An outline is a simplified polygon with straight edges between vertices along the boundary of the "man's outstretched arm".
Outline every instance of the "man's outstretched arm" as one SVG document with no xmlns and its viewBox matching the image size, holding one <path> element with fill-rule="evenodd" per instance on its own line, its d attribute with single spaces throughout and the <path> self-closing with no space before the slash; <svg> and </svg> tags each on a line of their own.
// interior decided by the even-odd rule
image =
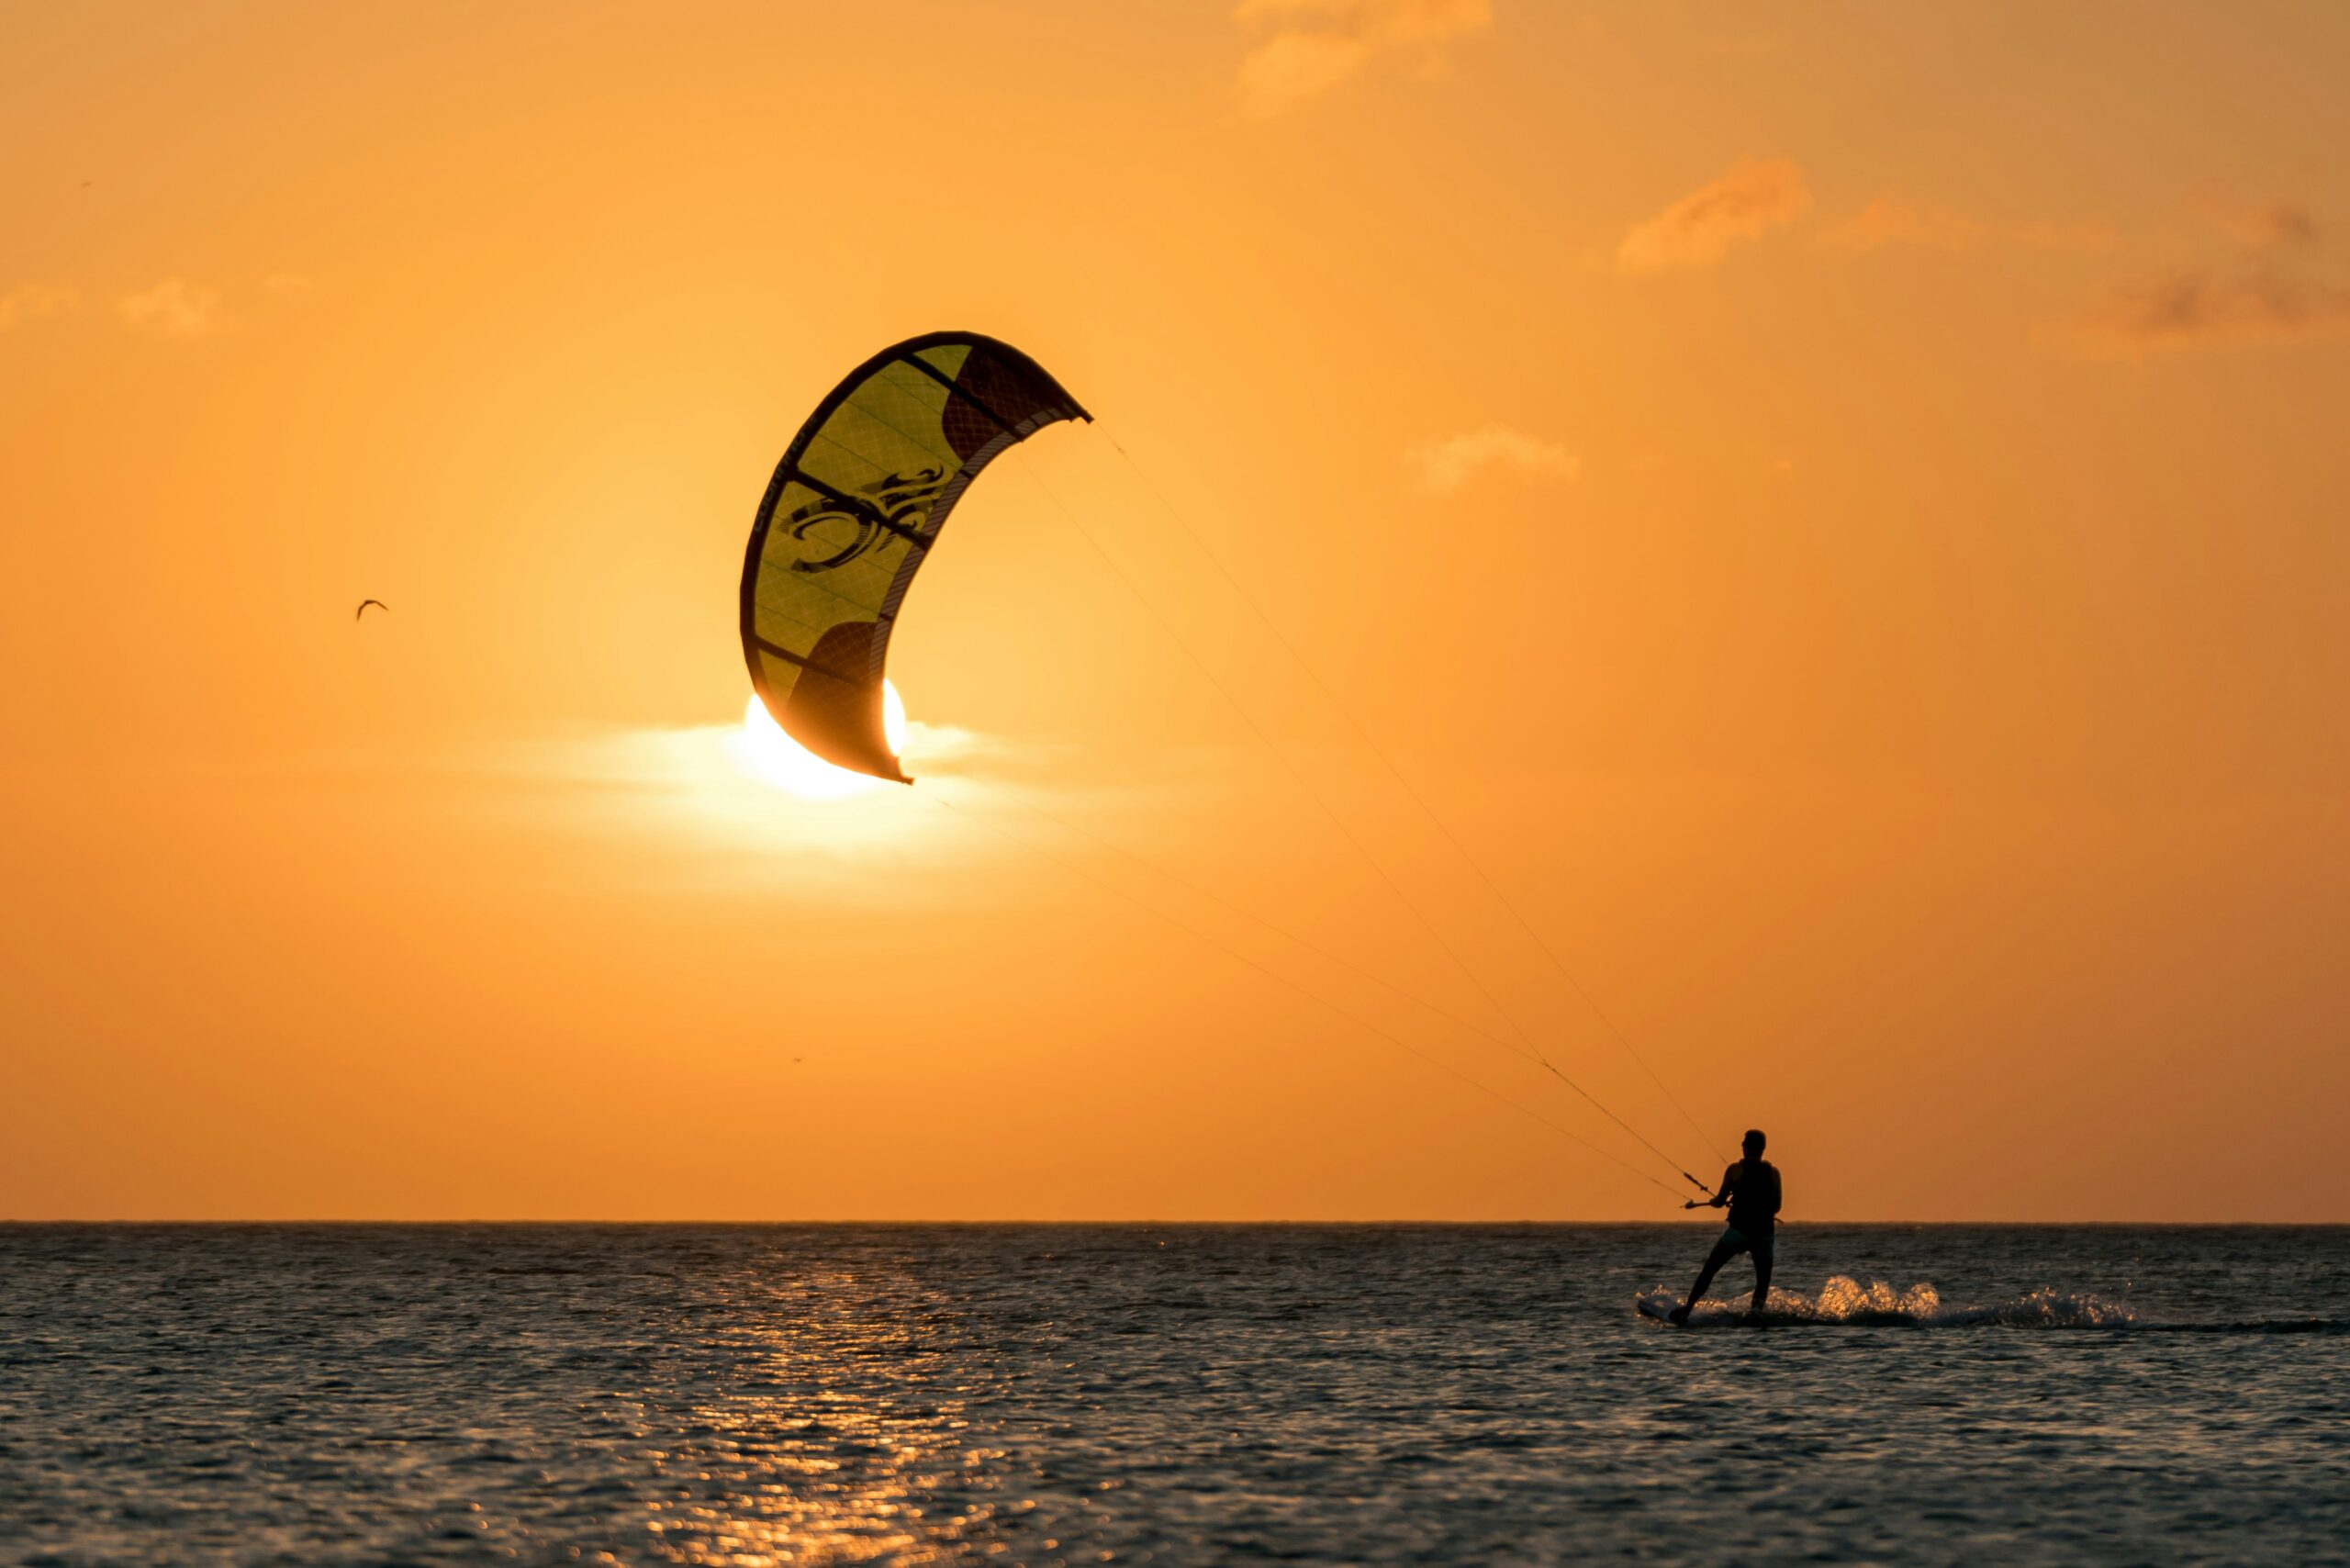
<svg viewBox="0 0 2350 1568">
<path fill-rule="evenodd" d="M 1719 1209 L 1726 1205 L 1732 1184 L 1732 1174 L 1735 1167 L 1727 1168 L 1717 1192 L 1709 1199 L 1702 1201 L 1702 1205 Z M 1696 1199 L 1684 1202 L 1684 1209 L 1693 1209 L 1701 1205 L 1701 1202 Z"/>
</svg>

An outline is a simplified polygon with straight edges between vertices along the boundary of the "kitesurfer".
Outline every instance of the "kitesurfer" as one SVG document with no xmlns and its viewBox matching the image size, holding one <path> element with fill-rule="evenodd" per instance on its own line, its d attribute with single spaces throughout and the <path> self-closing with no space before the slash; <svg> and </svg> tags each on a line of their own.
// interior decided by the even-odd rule
<svg viewBox="0 0 2350 1568">
<path fill-rule="evenodd" d="M 1703 1203 L 1708 1207 L 1728 1207 L 1728 1227 L 1709 1253 L 1686 1299 L 1669 1315 L 1672 1323 L 1684 1324 L 1722 1265 L 1741 1252 L 1751 1254 L 1756 1274 L 1751 1309 L 1759 1314 L 1765 1305 L 1773 1267 L 1774 1219 L 1781 1206 L 1781 1178 L 1775 1167 L 1761 1158 L 1767 1140 L 1761 1130 L 1748 1130 L 1742 1141 L 1743 1159 L 1727 1167 L 1718 1192 Z M 1696 1199 L 1684 1203 L 1685 1210 L 1700 1206 Z"/>
</svg>

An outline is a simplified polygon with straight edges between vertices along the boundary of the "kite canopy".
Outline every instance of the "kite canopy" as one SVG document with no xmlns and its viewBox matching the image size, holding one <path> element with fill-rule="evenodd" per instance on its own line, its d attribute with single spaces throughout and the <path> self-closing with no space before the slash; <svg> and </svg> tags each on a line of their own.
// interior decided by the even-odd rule
<svg viewBox="0 0 2350 1568">
<path fill-rule="evenodd" d="M 883 734 L 882 685 L 886 648 L 903 596 L 967 485 L 1000 453 L 1051 422 L 1091 417 L 1041 366 L 1011 346 L 976 333 L 941 332 L 908 340 L 874 356 L 852 373 L 822 402 L 791 442 L 766 492 L 749 540 L 740 596 L 742 637 L 754 687 L 772 717 L 808 751 L 838 767 L 910 783 Z"/>
</svg>

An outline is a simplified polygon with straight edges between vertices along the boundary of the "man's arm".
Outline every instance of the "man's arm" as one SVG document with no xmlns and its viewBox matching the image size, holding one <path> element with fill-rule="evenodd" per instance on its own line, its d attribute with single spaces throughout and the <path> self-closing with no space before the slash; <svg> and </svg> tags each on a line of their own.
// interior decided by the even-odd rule
<svg viewBox="0 0 2350 1568">
<path fill-rule="evenodd" d="M 1731 1190 L 1736 1170 L 1736 1165 L 1726 1168 L 1722 1180 L 1716 1193 L 1709 1199 L 1702 1201 L 1691 1200 L 1684 1203 L 1684 1209 L 1693 1209 L 1698 1206 L 1720 1208 L 1725 1206 Z"/>
</svg>

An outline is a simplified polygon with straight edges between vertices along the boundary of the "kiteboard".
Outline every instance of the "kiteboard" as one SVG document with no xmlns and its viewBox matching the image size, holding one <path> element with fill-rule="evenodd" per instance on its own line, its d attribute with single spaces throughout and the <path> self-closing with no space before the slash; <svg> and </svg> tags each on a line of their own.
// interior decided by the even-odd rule
<svg viewBox="0 0 2350 1568">
<path fill-rule="evenodd" d="M 1641 1314 L 1658 1321 L 1671 1323 L 1671 1312 L 1678 1305 L 1677 1302 L 1668 1297 L 1661 1296 L 1644 1296 L 1638 1300 L 1638 1309 Z"/>
</svg>

